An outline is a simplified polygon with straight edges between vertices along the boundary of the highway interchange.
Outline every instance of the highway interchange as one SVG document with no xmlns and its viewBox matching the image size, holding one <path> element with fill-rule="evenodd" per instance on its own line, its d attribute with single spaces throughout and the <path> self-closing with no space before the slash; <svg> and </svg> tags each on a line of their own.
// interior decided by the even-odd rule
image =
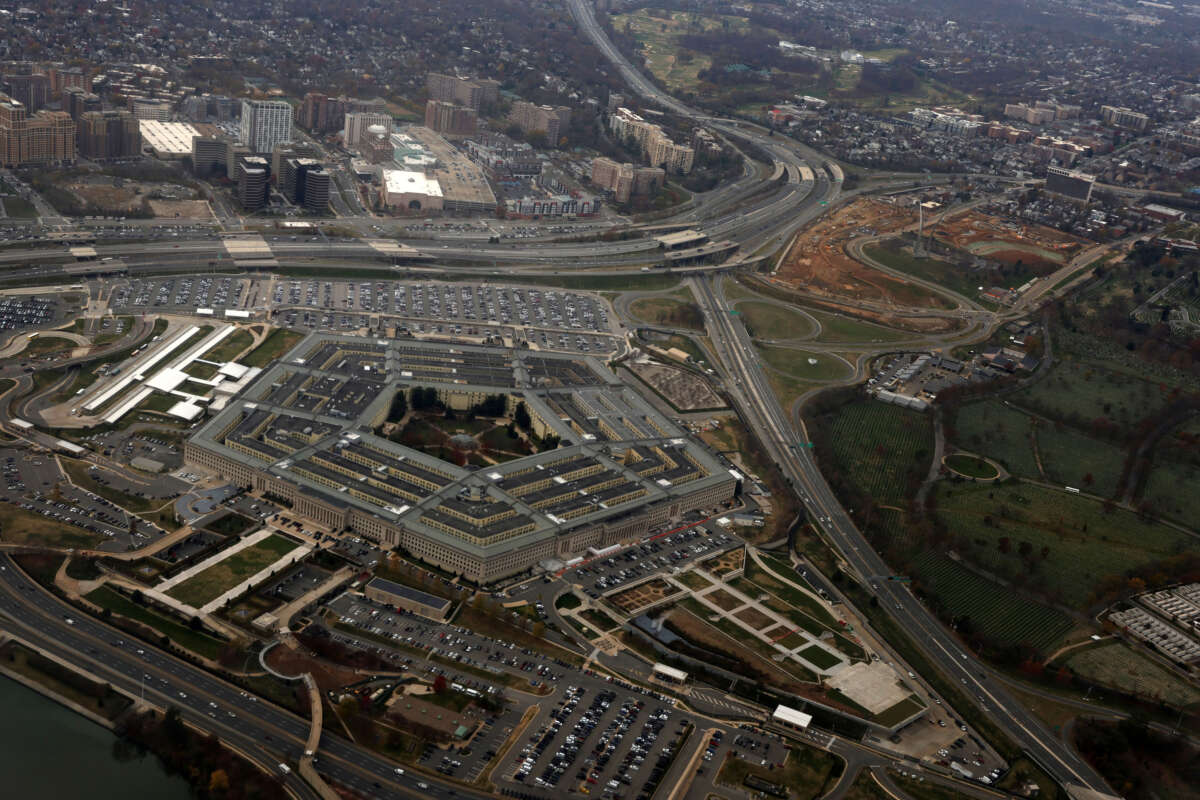
<svg viewBox="0 0 1200 800">
<path fill-rule="evenodd" d="M 1005 734 L 1059 782 L 1109 792 L 1102 778 L 1016 702 L 987 668 L 966 651 L 904 584 L 880 579 L 889 572 L 825 482 L 803 435 L 773 395 L 746 330 L 708 273 L 728 269 L 717 264 L 681 269 L 704 310 L 706 325 L 729 391 L 751 428 L 804 501 L 809 515 L 838 548 L 848 569 L 874 590 L 882 607 L 949 679 L 962 687 Z M 309 722 L 245 692 L 184 661 L 137 642 L 82 614 L 30 582 L 6 556 L 0 556 L 0 625 L 21 638 L 156 706 L 179 706 L 188 722 L 212 732 L 269 771 L 279 774 L 278 763 L 301 755 Z M 586 0 L 567 0 L 577 24 L 642 97 L 676 113 L 700 118 L 723 134 L 754 143 L 785 166 L 786 181 L 764 187 L 750 166 L 742 177 L 682 211 L 667 223 L 699 227 L 712 238 L 736 240 L 742 261 L 785 244 L 794 233 L 843 198 L 839 171 L 818 153 L 791 140 L 768 136 L 754 125 L 708 117 L 666 95 L 630 65 L 603 32 Z M 504 244 L 449 239 L 444 242 L 416 238 L 401 242 L 457 264 L 456 271 L 485 275 L 503 266 L 505 274 L 545 274 L 559 267 L 591 267 L 589 275 L 637 275 L 658 248 L 652 238 L 612 243 L 530 241 Z M 486 795 L 427 779 L 396 775 L 394 764 L 339 737 L 326 734 L 321 741 L 318 769 L 328 778 L 375 797 L 482 797 Z M 132 271 L 191 271 L 230 259 L 216 236 L 197 239 L 174 235 L 133 243 L 97 245 L 98 258 L 119 260 Z M 320 236 L 318 240 L 270 242 L 271 254 L 282 264 L 361 263 L 378 256 L 365 242 Z M 0 251 L 0 265 L 10 279 L 57 281 L 76 264 L 63 248 L 37 247 Z M 319 796 L 294 773 L 280 775 L 297 798 Z M 800 164 L 812 168 L 813 182 L 797 181 Z"/>
</svg>

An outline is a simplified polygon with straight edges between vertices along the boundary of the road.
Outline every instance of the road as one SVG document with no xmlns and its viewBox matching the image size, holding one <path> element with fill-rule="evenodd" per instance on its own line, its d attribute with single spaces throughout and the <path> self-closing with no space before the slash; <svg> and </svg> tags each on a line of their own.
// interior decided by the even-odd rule
<svg viewBox="0 0 1200 800">
<path fill-rule="evenodd" d="M 1024 710 L 998 682 L 987 678 L 987 669 L 966 651 L 904 584 L 877 579 L 891 573 L 881 557 L 876 554 L 826 483 L 806 442 L 780 408 L 759 363 L 749 335 L 721 293 L 705 278 L 693 277 L 689 281 L 704 310 L 707 330 L 727 373 L 727 387 L 766 449 L 802 498 L 810 516 L 818 521 L 845 559 L 850 569 L 875 590 L 882 607 L 950 679 L 959 681 L 997 725 L 1057 781 L 1107 792 L 1111 791 L 1099 774 L 1060 742 L 1032 714 Z M 586 0 L 567 0 L 577 24 L 639 94 L 679 114 L 695 117 L 700 113 L 667 96 L 630 65 L 605 34 Z M 819 186 L 814 195 L 832 204 L 840 187 L 833 185 L 823 191 Z"/>
<path fill-rule="evenodd" d="M 247 693 L 189 663 L 144 644 L 69 606 L 27 578 L 7 555 L 0 555 L 0 627 L 112 684 L 130 696 L 160 708 L 179 707 L 185 721 L 212 732 L 274 774 L 281 774 L 274 765 L 284 762 L 294 764 L 302 754 L 309 728 L 308 721 L 265 701 L 253 699 Z M 491 795 L 457 786 L 452 789 L 434 778 L 416 774 L 396 775 L 394 763 L 331 734 L 323 734 L 316 767 L 323 776 L 376 798 L 403 800 L 425 798 L 483 800 Z M 282 777 L 287 788 L 304 800 L 318 797 L 293 771 Z M 417 783 L 426 783 L 430 788 L 422 790 Z"/>
</svg>

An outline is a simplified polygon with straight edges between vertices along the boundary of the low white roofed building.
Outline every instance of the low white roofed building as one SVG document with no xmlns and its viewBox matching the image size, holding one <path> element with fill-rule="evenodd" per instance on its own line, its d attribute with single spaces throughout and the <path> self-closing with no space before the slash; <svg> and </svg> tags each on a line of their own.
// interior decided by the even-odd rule
<svg viewBox="0 0 1200 800">
<path fill-rule="evenodd" d="M 424 172 L 408 170 L 383 170 L 380 191 L 380 203 L 390 209 L 420 211 L 442 211 L 444 200 L 441 187 L 436 179 L 428 177 Z"/>
</svg>

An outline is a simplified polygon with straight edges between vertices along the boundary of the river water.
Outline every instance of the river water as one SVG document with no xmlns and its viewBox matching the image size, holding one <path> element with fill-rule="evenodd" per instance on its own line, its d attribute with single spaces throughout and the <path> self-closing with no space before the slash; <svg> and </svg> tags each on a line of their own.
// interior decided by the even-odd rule
<svg viewBox="0 0 1200 800">
<path fill-rule="evenodd" d="M 4 676 L 0 676 L 0 707 L 3 711 L 0 736 L 0 796 L 11 798 L 43 797 L 58 800 L 130 800 L 134 798 L 151 798 L 155 800 L 189 800 L 188 786 L 181 778 L 167 776 L 153 755 L 127 762 L 118 762 L 112 755 L 114 734 L 79 715 Z"/>
</svg>

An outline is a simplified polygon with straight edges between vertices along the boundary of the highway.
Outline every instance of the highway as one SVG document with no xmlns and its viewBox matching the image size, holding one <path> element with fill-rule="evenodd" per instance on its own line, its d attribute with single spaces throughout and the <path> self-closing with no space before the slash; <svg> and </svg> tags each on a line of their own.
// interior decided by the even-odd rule
<svg viewBox="0 0 1200 800">
<path fill-rule="evenodd" d="M 988 670 L 948 633 L 932 613 L 901 583 L 884 580 L 890 571 L 837 500 L 822 474 L 803 436 L 799 435 L 781 410 L 763 373 L 750 337 L 722 294 L 707 279 L 693 278 L 689 281 L 702 303 L 709 335 L 728 373 L 727 384 L 754 431 L 803 500 L 811 519 L 821 526 L 840 551 L 851 570 L 876 593 L 883 608 L 943 672 L 970 692 L 1001 728 L 1059 782 L 1108 792 L 1104 780 L 1023 708 L 999 683 L 986 677 Z"/>
<path fill-rule="evenodd" d="M 309 721 L 253 696 L 189 663 L 143 643 L 69 606 L 27 578 L 7 555 L 0 555 L 0 627 L 112 684 L 130 696 L 160 708 L 179 707 L 185 721 L 216 734 L 271 773 L 280 775 L 293 795 L 304 800 L 318 796 L 293 770 L 284 776 L 275 765 L 285 762 L 294 765 L 301 755 L 308 733 Z M 424 798 L 483 800 L 491 795 L 458 787 L 450 788 L 431 777 L 416 774 L 396 775 L 394 763 L 334 735 L 322 734 L 316 767 L 322 775 L 373 797 L 400 800 Z"/>
<path fill-rule="evenodd" d="M 890 572 L 835 497 L 820 471 L 807 443 L 781 409 L 760 366 L 750 337 L 720 291 L 707 278 L 695 277 L 688 279 L 704 310 L 707 331 L 727 372 L 725 383 L 758 437 L 800 495 L 811 518 L 818 522 L 843 555 L 848 566 L 875 591 L 883 608 L 950 679 L 959 681 L 996 723 L 1057 781 L 1111 793 L 1101 776 L 1055 737 L 996 681 L 987 678 L 987 668 L 966 651 L 904 584 L 880 579 Z M 630 64 L 604 33 L 586 0 L 566 0 L 577 24 L 639 94 L 675 112 L 692 117 L 704 116 L 663 93 Z M 834 179 L 827 188 L 819 187 L 812 197 L 834 203 L 841 184 Z M 798 155 L 800 146 L 771 152 Z M 744 136 L 749 132 L 741 127 L 738 132 Z M 812 163 L 821 163 L 809 152 Z"/>
</svg>

